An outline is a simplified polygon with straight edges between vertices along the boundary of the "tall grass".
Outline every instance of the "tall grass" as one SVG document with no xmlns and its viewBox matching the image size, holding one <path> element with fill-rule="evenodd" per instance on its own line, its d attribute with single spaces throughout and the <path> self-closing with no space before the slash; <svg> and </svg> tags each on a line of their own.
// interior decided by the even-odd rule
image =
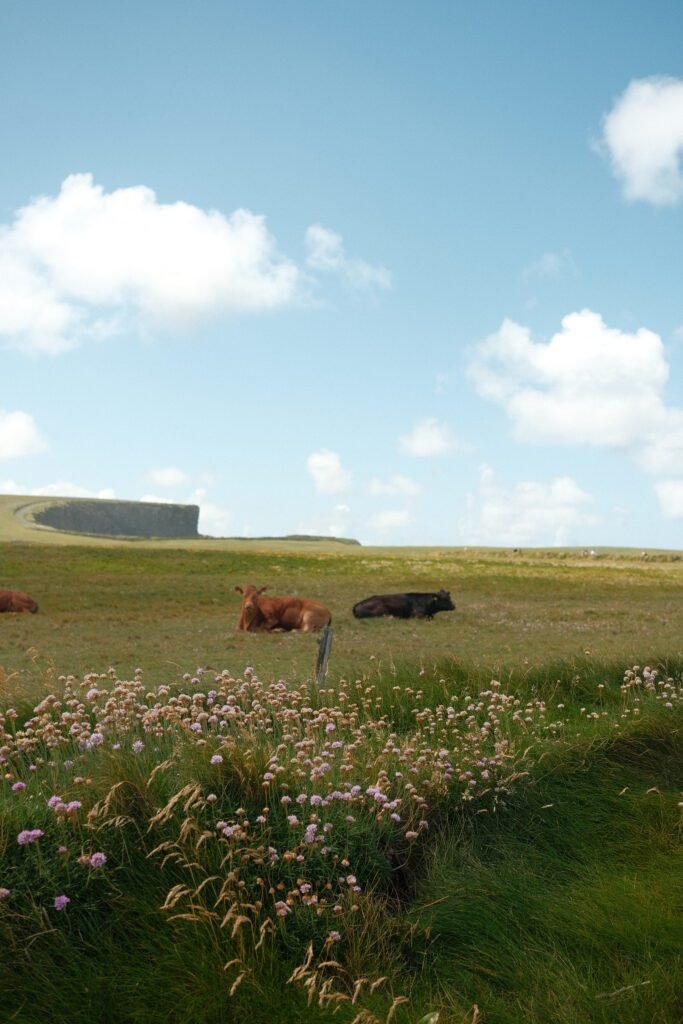
<svg viewBox="0 0 683 1024">
<path fill-rule="evenodd" d="M 445 1022 L 627 1021 L 675 1023 L 680 1009 L 682 928 L 676 908 L 680 864 L 683 696 L 679 663 L 627 670 L 588 659 L 491 678 L 483 668 L 468 672 L 451 659 L 417 667 L 373 662 L 316 690 L 308 680 L 263 682 L 251 668 L 240 675 L 206 672 L 148 686 L 142 671 L 122 680 L 116 673 L 58 678 L 49 668 L 35 708 L 4 700 L 1 710 L 0 884 L 0 1000 L 3 1019 L 22 1021 L 228 1022 L 249 1015 L 255 1021 L 415 1022 L 432 1010 Z M 33 841 L 17 841 L 28 829 L 41 831 Z M 61 911 L 54 903 L 61 894 L 71 900 Z"/>
</svg>

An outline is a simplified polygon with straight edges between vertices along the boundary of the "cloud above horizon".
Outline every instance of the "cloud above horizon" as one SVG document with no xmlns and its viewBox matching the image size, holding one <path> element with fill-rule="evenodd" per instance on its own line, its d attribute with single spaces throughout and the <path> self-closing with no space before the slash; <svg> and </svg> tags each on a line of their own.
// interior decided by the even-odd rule
<svg viewBox="0 0 683 1024">
<path fill-rule="evenodd" d="M 435 418 L 428 418 L 415 426 L 411 433 L 399 437 L 399 450 L 404 454 L 414 457 L 427 458 L 452 455 L 464 450 L 464 444 L 455 437 L 447 426 L 438 422 Z"/>
<path fill-rule="evenodd" d="M 607 326 L 600 315 L 587 309 L 563 317 L 560 330 L 547 342 L 534 342 L 529 329 L 511 320 L 504 320 L 499 330 L 473 348 L 468 372 L 479 394 L 503 407 L 511 420 L 514 438 L 526 442 L 600 446 L 629 452 L 643 469 L 655 475 L 683 475 L 683 409 L 665 405 L 664 392 L 670 372 L 659 335 L 643 327 L 632 334 Z"/>
<path fill-rule="evenodd" d="M 602 141 L 608 153 L 614 175 L 621 181 L 625 198 L 632 201 L 641 200 L 657 205 L 672 205 L 683 199 L 683 174 L 681 170 L 681 157 L 683 153 L 683 80 L 670 77 L 657 76 L 631 81 L 604 119 Z"/>
<path fill-rule="evenodd" d="M 383 534 L 396 530 L 402 529 L 413 523 L 413 518 L 410 512 L 404 509 L 394 509 L 381 511 L 371 516 L 366 525 L 371 529 Z"/>
<path fill-rule="evenodd" d="M 174 487 L 186 483 L 189 479 L 187 474 L 178 467 L 171 466 L 167 467 L 161 467 L 149 470 L 146 475 L 146 479 L 158 486 L 165 487 Z"/>
<path fill-rule="evenodd" d="M 33 496 L 113 499 L 117 496 L 112 488 L 103 488 L 99 490 L 90 489 L 68 481 L 57 481 L 36 487 L 29 487 L 11 479 L 0 481 L 0 494 Z"/>
<path fill-rule="evenodd" d="M 0 409 L 0 459 L 11 459 L 42 454 L 49 449 L 48 443 L 40 432 L 33 416 L 20 410 L 10 411 Z"/>
<path fill-rule="evenodd" d="M 411 497 L 416 496 L 422 492 L 422 487 L 416 482 L 410 478 L 400 474 L 394 474 L 389 480 L 383 481 L 378 478 L 373 478 L 368 487 L 368 493 L 372 496 L 400 495 L 401 496 Z"/>
<path fill-rule="evenodd" d="M 348 490 L 351 482 L 351 473 L 342 467 L 340 456 L 334 452 L 325 449 L 310 454 L 307 459 L 307 465 L 309 473 L 313 479 L 316 490 L 321 493 L 332 494 L 340 494 Z"/>
<path fill-rule="evenodd" d="M 314 270 L 324 272 L 333 271 L 339 273 L 353 288 L 366 289 L 376 288 L 389 289 L 392 285 L 391 273 L 381 265 L 374 266 L 362 260 L 348 257 L 345 251 L 342 236 L 320 224 L 313 224 L 306 231 L 307 265 Z"/>
<path fill-rule="evenodd" d="M 483 464 L 479 471 L 479 491 L 467 495 L 465 513 L 458 525 L 458 531 L 464 543 L 477 545 L 510 546 L 550 544 L 557 546 L 583 542 L 584 537 L 579 535 L 579 529 L 597 524 L 599 520 L 590 509 L 594 499 L 569 476 L 557 477 L 549 482 L 523 481 L 512 486 L 506 486 L 498 482 L 492 469 Z"/>
<path fill-rule="evenodd" d="M 668 519 L 683 519 L 683 479 L 665 479 L 655 483 L 655 490 L 663 516 Z"/>
<path fill-rule="evenodd" d="M 110 337 L 123 332 L 186 327 L 219 315 L 268 311 L 304 302 L 311 276 L 280 251 L 262 216 L 240 208 L 228 215 L 216 210 L 205 210 L 186 202 L 162 203 L 151 188 L 142 185 L 106 191 L 88 173 L 68 175 L 56 196 L 40 196 L 18 210 L 12 224 L 0 226 L 0 335 L 10 347 L 29 353 L 59 354 L 92 339 Z M 387 270 L 345 257 L 342 236 L 315 224 L 307 231 L 308 264 L 312 269 L 337 272 L 358 287 L 390 287 L 390 276 Z"/>
</svg>

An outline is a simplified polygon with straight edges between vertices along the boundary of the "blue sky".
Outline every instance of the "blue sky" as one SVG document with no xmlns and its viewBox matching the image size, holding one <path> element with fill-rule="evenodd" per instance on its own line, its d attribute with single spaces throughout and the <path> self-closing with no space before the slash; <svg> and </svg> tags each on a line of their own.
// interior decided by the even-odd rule
<svg viewBox="0 0 683 1024">
<path fill-rule="evenodd" d="M 383 544 L 683 547 L 683 52 L 681 3 L 404 2 L 178 2 L 106 5 L 0 0 L 0 133 L 4 167 L 0 187 L 0 493 L 45 493 L 194 502 L 201 506 L 200 529 L 214 535 L 337 534 Z"/>
</svg>

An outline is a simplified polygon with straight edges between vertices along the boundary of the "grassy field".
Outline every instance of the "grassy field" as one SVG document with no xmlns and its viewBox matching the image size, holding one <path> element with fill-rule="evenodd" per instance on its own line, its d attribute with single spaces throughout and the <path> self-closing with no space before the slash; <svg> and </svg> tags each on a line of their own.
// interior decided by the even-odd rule
<svg viewBox="0 0 683 1024">
<path fill-rule="evenodd" d="M 135 543 L 101 546 L 6 544 L 0 548 L 2 584 L 31 592 L 42 608 L 38 616 L 0 619 L 3 667 L 31 672 L 31 658 L 52 659 L 58 672 L 98 671 L 111 665 L 124 674 L 143 664 L 147 672 L 166 675 L 202 667 L 242 669 L 248 663 L 264 674 L 295 678 L 310 671 L 316 646 L 310 636 L 275 634 L 267 636 L 236 634 L 240 597 L 233 587 L 252 582 L 275 593 L 292 593 L 326 601 L 334 614 L 334 665 L 341 673 L 373 656 L 388 664 L 429 664 L 450 659 L 456 665 L 488 666 L 493 674 L 528 664 L 538 666 L 585 657 L 629 663 L 683 654 L 683 561 L 649 560 L 613 554 L 587 559 L 576 553 L 537 552 L 521 553 L 452 549 L 380 549 L 300 543 L 287 545 L 204 541 L 191 548 Z M 450 588 L 457 611 L 439 614 L 432 622 L 358 621 L 350 613 L 354 602 L 370 593 L 430 589 Z"/>
<path fill-rule="evenodd" d="M 677 1023 L 683 1015 L 683 599 L 683 563 L 670 553 L 608 552 L 373 549 L 323 543 L 223 541 L 70 543 L 24 530 L 0 545 L 0 585 L 26 590 L 40 603 L 38 615 L 0 616 L 0 746 L 5 770 L 0 802 L 0 1020 L 124 1024 L 325 1021 L 411 1024 L 438 1012 L 439 1024 Z M 328 680 L 320 692 L 311 681 L 317 647 L 311 635 L 238 635 L 239 583 L 325 600 L 333 611 L 334 640 Z M 449 588 L 458 609 L 427 622 L 355 621 L 350 606 L 372 592 Z"/>
</svg>

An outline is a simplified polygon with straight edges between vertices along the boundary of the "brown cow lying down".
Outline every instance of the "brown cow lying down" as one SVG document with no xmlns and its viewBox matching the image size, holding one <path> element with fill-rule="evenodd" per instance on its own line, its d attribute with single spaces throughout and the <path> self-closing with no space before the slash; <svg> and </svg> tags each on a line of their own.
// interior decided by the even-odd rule
<svg viewBox="0 0 683 1024">
<path fill-rule="evenodd" d="M 234 588 L 243 595 L 242 604 L 237 629 L 246 631 L 297 630 L 308 632 L 317 630 L 331 623 L 331 612 L 323 603 L 296 597 L 265 597 L 261 596 L 267 588 L 249 585 L 244 589 L 238 585 Z"/>
<path fill-rule="evenodd" d="M 22 592 L 8 589 L 0 589 L 0 612 L 35 613 L 38 611 L 38 605 L 29 595 Z"/>
</svg>

